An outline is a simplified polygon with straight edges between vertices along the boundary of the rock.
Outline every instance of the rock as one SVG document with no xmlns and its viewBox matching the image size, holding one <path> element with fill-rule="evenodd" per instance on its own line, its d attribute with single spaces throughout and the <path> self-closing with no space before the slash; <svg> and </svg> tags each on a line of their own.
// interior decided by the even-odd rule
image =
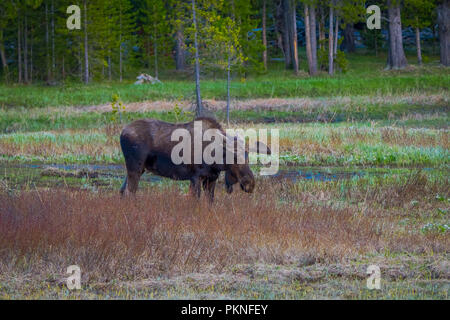
<svg viewBox="0 0 450 320">
<path fill-rule="evenodd" d="M 162 82 L 158 79 L 151 76 L 147 74 L 143 73 L 144 74 L 141 74 L 137 77 L 137 81 L 133 84 L 138 84 L 149 83 L 153 84 L 157 83 L 161 83 Z"/>
</svg>

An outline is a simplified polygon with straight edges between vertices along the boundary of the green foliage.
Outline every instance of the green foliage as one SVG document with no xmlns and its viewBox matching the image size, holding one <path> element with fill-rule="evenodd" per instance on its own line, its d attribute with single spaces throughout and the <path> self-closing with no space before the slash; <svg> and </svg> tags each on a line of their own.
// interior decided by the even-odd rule
<svg viewBox="0 0 450 320">
<path fill-rule="evenodd" d="M 436 1 L 432 0 L 404 0 L 404 5 L 402 8 L 401 16 L 403 25 L 421 29 L 430 26 L 432 22 L 435 18 L 435 13 Z"/>
<path fill-rule="evenodd" d="M 341 50 L 339 49 L 341 44 L 343 40 L 343 38 L 342 38 L 338 40 L 338 49 L 334 60 L 337 68 L 343 73 L 345 73 L 348 71 L 348 67 L 349 63 L 345 53 Z"/>
<path fill-rule="evenodd" d="M 255 8 L 252 1 L 244 0 L 235 0 L 230 2 L 235 5 L 234 6 L 235 21 L 237 21 L 240 29 L 240 39 L 239 41 L 242 47 L 243 56 L 246 58 L 246 62 L 240 65 L 240 69 L 241 73 L 245 73 L 249 71 L 255 71 L 260 72 L 264 70 L 260 55 L 264 48 L 259 32 L 255 33 L 252 31 L 260 26 L 259 13 L 259 8 Z"/>
<path fill-rule="evenodd" d="M 231 2 L 219 0 L 212 1 L 206 0 L 196 1 L 196 6 L 197 16 L 200 63 L 203 72 L 214 73 L 228 68 L 228 56 L 233 69 L 243 74 L 251 70 L 258 70 L 262 69 L 262 64 L 259 56 L 263 48 L 261 40 L 252 33 L 253 29 L 258 28 L 258 21 L 254 16 L 256 12 L 251 3 L 245 0 L 238 0 Z M 186 28 L 186 32 L 190 38 L 193 38 L 194 29 L 192 25 Z M 193 45 L 191 42 L 188 49 L 193 53 Z"/>
<path fill-rule="evenodd" d="M 382 46 L 384 40 L 380 30 L 375 29 L 371 30 L 365 28 L 365 29 L 360 32 L 364 45 L 371 50 L 374 50 L 376 47 L 378 51 Z"/>
<path fill-rule="evenodd" d="M 413 69 L 396 73 L 387 73 L 382 71 L 386 61 L 384 54 L 377 57 L 370 55 L 349 54 L 350 66 L 348 72 L 338 77 L 330 77 L 324 74 L 311 78 L 305 75 L 301 77 L 294 77 L 291 72 L 285 70 L 283 63 L 270 65 L 268 73 L 263 75 L 249 74 L 246 82 L 232 81 L 233 97 L 237 99 L 270 98 L 325 97 L 363 95 L 362 96 L 436 94 L 443 95 L 447 92 L 450 85 L 449 69 L 429 65 L 419 69 Z M 30 108 L 40 108 L 66 106 L 89 106 L 101 104 L 110 104 L 112 94 L 118 93 L 124 103 L 144 101 L 169 100 L 177 100 L 181 97 L 189 100 L 194 89 L 194 84 L 189 80 L 172 79 L 164 81 L 164 85 L 152 84 L 134 85 L 130 82 L 92 83 L 86 86 L 78 83 L 68 82 L 62 86 L 52 86 L 30 85 L 25 88 L 21 86 L 10 86 L 0 85 L 0 106 L 6 110 L 11 107 L 21 107 L 23 112 Z M 205 99 L 226 100 L 226 85 L 221 81 L 216 81 L 207 78 L 202 81 L 202 94 Z M 5 117 L 5 111 L 0 111 L 0 118 Z M 176 73 L 177 78 L 181 77 Z"/>
<path fill-rule="evenodd" d="M 322 44 L 321 48 L 318 48 L 318 55 L 317 53 L 318 60 L 318 64 L 323 71 L 328 69 L 329 58 L 328 45 L 328 41 L 329 40 L 325 39 L 320 42 Z M 342 73 L 346 73 L 349 68 L 349 62 L 345 54 L 342 50 L 338 49 L 336 54 L 334 58 L 334 62 L 336 69 L 341 71 Z M 344 38 L 338 39 L 338 48 L 339 48 Z"/>
<path fill-rule="evenodd" d="M 428 223 L 422 227 L 421 231 L 425 234 L 433 233 L 438 234 L 444 234 L 450 231 L 450 227 L 448 224 L 432 223 Z"/>
<path fill-rule="evenodd" d="M 366 0 L 341 0 L 336 2 L 337 4 L 335 5 L 336 9 L 336 13 L 343 21 L 343 28 L 348 23 L 356 23 L 365 21 L 366 15 L 366 8 L 365 10 Z"/>
<path fill-rule="evenodd" d="M 328 68 L 328 49 L 327 44 L 328 46 L 328 40 L 326 39 L 324 39 L 318 42 L 321 44 L 320 49 L 318 45 L 317 53 L 318 61 L 318 66 L 319 66 L 321 70 L 327 70 Z"/>
<path fill-rule="evenodd" d="M 437 194 L 435 198 L 439 201 L 444 202 L 450 202 L 450 199 L 443 196 L 444 195 Z"/>
<path fill-rule="evenodd" d="M 160 0 L 146 0 L 140 3 L 143 5 L 140 7 L 138 17 L 142 34 L 139 38 L 139 41 L 145 62 L 149 69 L 152 65 L 155 76 L 156 76 L 159 68 L 158 64 L 165 66 L 168 61 L 159 61 L 161 57 L 170 53 L 171 45 L 170 32 L 171 34 L 169 15 L 165 6 L 166 1 Z"/>
<path fill-rule="evenodd" d="M 85 53 L 88 57 L 90 79 L 98 81 L 134 78 L 145 69 L 151 74 L 155 73 L 158 65 L 158 75 L 169 78 L 173 73 L 175 42 L 180 44 L 183 52 L 192 45 L 192 8 L 190 0 L 146 0 L 142 1 L 126 0 L 104 0 L 86 1 L 86 13 L 83 0 L 29 0 L 23 1 L 3 0 L 0 5 L 0 53 L 4 53 L 7 62 L 6 66 L 0 65 L 0 76 L 7 81 L 18 79 L 18 57 L 17 34 L 21 31 L 21 44 L 25 45 L 25 33 L 27 41 L 27 55 L 22 46 L 22 74 L 26 56 L 29 76 L 33 82 L 44 81 L 50 84 L 82 80 L 86 70 Z M 262 0 L 197 0 L 200 61 L 202 76 L 222 77 L 228 66 L 227 59 L 229 55 L 232 72 L 244 81 L 248 80 L 252 73 L 262 73 L 263 67 L 261 56 L 263 50 L 261 28 Z M 317 24 L 321 19 L 321 8 L 326 16 L 331 2 L 341 22 L 341 30 L 348 23 L 364 22 L 366 16 L 365 7 L 375 1 L 353 0 L 326 1 L 310 0 L 296 1 L 298 15 L 302 10 L 300 2 L 315 5 L 317 9 Z M 422 28 L 433 24 L 436 20 L 434 0 L 402 0 L 401 14 L 404 25 Z M 279 40 L 280 31 L 277 25 L 277 8 L 280 1 L 267 1 L 266 6 L 268 52 L 270 64 L 278 64 L 270 59 L 273 54 L 281 52 L 276 44 Z M 66 10 L 71 3 L 81 7 L 81 30 L 68 30 L 66 26 L 67 15 Z M 369 49 L 381 47 L 380 31 L 365 31 L 362 36 Z M 338 53 L 336 60 L 342 70 L 346 69 L 344 56 Z M 327 64 L 325 51 L 318 51 L 323 66 Z M 190 76 L 191 69 L 188 67 L 176 75 Z M 187 65 L 193 57 L 185 53 Z M 385 1 L 378 3 L 385 9 Z M 25 19 L 28 24 L 25 31 Z M 300 55 L 304 48 L 299 48 Z"/>
<path fill-rule="evenodd" d="M 123 116 L 122 116 L 126 111 L 126 107 L 122 102 L 118 94 L 113 94 L 112 96 L 111 109 L 112 107 L 111 117 L 111 121 L 113 122 L 117 122 L 122 123 Z"/>
<path fill-rule="evenodd" d="M 177 102 L 174 107 L 171 111 L 168 111 L 168 115 L 174 117 L 176 123 L 182 122 L 186 122 L 191 121 L 194 115 L 194 113 L 190 111 L 185 111 L 181 108 L 179 106 Z"/>
<path fill-rule="evenodd" d="M 348 70 L 349 63 L 344 52 L 340 50 L 338 50 L 336 55 L 335 60 L 336 65 L 342 73 L 346 73 Z"/>
</svg>

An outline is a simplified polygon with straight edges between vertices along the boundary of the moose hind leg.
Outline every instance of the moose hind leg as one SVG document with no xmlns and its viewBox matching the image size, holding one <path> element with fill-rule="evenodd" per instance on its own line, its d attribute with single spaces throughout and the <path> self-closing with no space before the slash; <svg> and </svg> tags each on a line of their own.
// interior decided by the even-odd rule
<svg viewBox="0 0 450 320">
<path fill-rule="evenodd" d="M 194 196 L 199 199 L 201 194 L 201 182 L 199 178 L 193 178 L 195 179 L 191 179 L 190 189 L 190 193 Z"/>
<path fill-rule="evenodd" d="M 216 180 L 205 179 L 203 182 L 203 189 L 208 195 L 208 199 L 211 204 L 214 200 L 214 194 L 215 190 Z"/>
</svg>

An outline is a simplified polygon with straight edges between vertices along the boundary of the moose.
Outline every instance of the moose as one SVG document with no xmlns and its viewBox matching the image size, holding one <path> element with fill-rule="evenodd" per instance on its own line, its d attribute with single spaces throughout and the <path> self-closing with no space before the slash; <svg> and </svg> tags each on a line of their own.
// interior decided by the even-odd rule
<svg viewBox="0 0 450 320">
<path fill-rule="evenodd" d="M 262 149 L 266 154 L 270 154 L 270 149 L 261 142 L 257 141 L 255 146 L 245 149 L 245 161 L 234 161 L 229 164 L 224 160 L 217 163 L 207 164 L 203 159 L 200 164 L 196 162 L 175 164 L 171 156 L 172 150 L 178 141 L 172 141 L 172 133 L 177 129 L 185 129 L 194 137 L 194 122 L 201 121 L 202 133 L 209 129 L 215 129 L 222 140 L 224 158 L 228 151 L 237 158 L 238 151 L 238 137 L 227 136 L 221 125 L 215 119 L 207 117 L 198 117 L 193 121 L 185 123 L 175 124 L 153 119 L 139 119 L 125 126 L 120 136 L 120 144 L 125 160 L 127 174 L 120 190 L 121 195 L 125 194 L 135 194 L 138 188 L 139 181 L 142 175 L 146 170 L 154 174 L 176 180 L 190 180 L 190 193 L 199 199 L 201 195 L 201 187 L 207 194 L 209 201 L 213 203 L 216 182 L 221 172 L 225 171 L 225 183 L 227 192 L 231 193 L 235 184 L 239 183 L 242 190 L 248 193 L 253 192 L 255 185 L 255 178 L 249 166 L 248 157 L 248 152 L 255 152 L 260 153 Z M 202 142 L 202 151 L 206 145 Z M 231 140 L 232 149 L 229 148 Z"/>
</svg>

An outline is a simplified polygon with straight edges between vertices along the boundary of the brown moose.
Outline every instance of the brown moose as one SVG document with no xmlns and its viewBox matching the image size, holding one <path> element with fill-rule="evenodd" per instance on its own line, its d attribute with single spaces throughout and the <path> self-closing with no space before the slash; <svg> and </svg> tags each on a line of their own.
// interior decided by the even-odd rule
<svg viewBox="0 0 450 320">
<path fill-rule="evenodd" d="M 223 163 L 206 164 L 203 160 L 200 164 L 175 164 L 171 157 L 172 148 L 179 142 L 170 140 L 172 133 L 175 129 L 182 128 L 188 130 L 193 137 L 194 121 L 180 124 L 174 124 L 152 119 L 140 119 L 131 123 L 124 128 L 120 137 L 120 144 L 126 162 L 127 175 L 120 191 L 121 195 L 125 192 L 133 194 L 136 192 L 141 175 L 147 170 L 154 174 L 176 180 L 190 180 L 190 191 L 199 199 L 202 186 L 210 201 L 213 201 L 216 182 L 221 172 L 225 170 L 225 179 L 226 189 L 229 194 L 233 191 L 233 185 L 239 182 L 240 186 L 244 191 L 249 193 L 253 192 L 255 185 L 255 179 L 248 163 L 248 152 L 254 151 L 258 152 L 264 148 L 270 155 L 270 150 L 263 143 L 257 142 L 256 149 L 245 149 L 245 163 L 240 164 L 236 161 L 231 164 Z M 212 118 L 202 117 L 194 120 L 201 121 L 203 132 L 209 129 L 217 129 L 222 135 L 224 149 L 227 144 L 225 140 L 232 139 L 236 142 L 237 137 L 228 137 L 218 122 Z M 237 144 L 232 144 L 236 146 L 232 152 L 237 153 Z M 231 150 L 224 150 L 224 155 Z M 202 143 L 203 149 L 206 143 Z"/>
</svg>

